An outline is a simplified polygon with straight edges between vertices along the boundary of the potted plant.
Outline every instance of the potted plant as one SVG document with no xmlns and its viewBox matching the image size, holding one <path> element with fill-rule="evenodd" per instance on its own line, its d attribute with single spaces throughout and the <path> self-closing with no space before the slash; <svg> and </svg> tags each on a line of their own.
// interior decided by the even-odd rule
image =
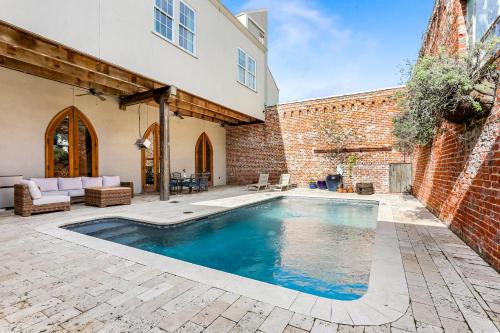
<svg viewBox="0 0 500 333">
<path fill-rule="evenodd" d="M 327 188 L 326 181 L 324 180 L 319 180 L 318 179 L 317 184 L 318 189 L 322 190 L 326 190 Z"/>
<path fill-rule="evenodd" d="M 316 189 L 317 187 L 316 180 L 315 180 L 311 178 L 308 182 L 310 190 L 311 189 Z"/>
<path fill-rule="evenodd" d="M 350 154 L 347 158 L 346 160 L 348 167 L 348 174 L 351 185 L 348 186 L 347 191 L 347 192 L 352 193 L 354 192 L 352 184 L 353 184 L 352 173 L 354 166 L 357 164 L 358 160 L 358 156 L 354 154 Z"/>
</svg>

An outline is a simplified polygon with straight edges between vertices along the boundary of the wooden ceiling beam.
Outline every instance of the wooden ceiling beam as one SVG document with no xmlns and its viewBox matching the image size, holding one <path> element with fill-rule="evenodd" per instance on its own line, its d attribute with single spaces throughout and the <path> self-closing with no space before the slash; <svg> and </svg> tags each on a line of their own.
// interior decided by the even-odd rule
<svg viewBox="0 0 500 333">
<path fill-rule="evenodd" d="M 95 73 L 99 73 L 113 79 L 129 83 L 145 89 L 153 89 L 162 86 L 158 82 L 130 72 L 117 66 L 102 62 L 98 59 L 88 55 L 83 54 L 64 46 L 28 32 L 26 32 L 3 21 L 0 21 L 0 41 L 17 48 L 21 48 L 31 50 L 36 53 L 68 63 Z"/>
<path fill-rule="evenodd" d="M 11 25 L 0 20 L 0 66 L 86 89 L 93 88 L 107 95 L 119 96 L 120 109 L 124 109 L 128 106 L 141 103 L 157 106 L 156 99 L 170 87 L 155 81 L 77 51 L 60 44 Z M 218 123 L 235 125 L 252 122 L 257 119 L 181 90 L 176 89 L 175 94 L 167 99 L 169 105 L 185 115 Z"/>
<path fill-rule="evenodd" d="M 120 108 L 124 109 L 129 106 L 144 103 L 151 104 L 149 103 L 154 103 L 153 105 L 157 106 L 157 99 L 163 94 L 167 100 L 170 107 L 188 114 L 191 116 L 203 119 L 207 119 L 211 121 L 216 120 L 217 123 L 223 123 L 238 124 L 240 120 L 219 113 L 205 108 L 199 105 L 191 103 L 187 101 L 179 99 L 179 91 L 173 87 L 168 86 L 161 88 L 138 93 L 132 95 L 120 97 Z M 190 95 L 183 92 L 181 93 L 184 98 L 189 98 Z M 191 97 L 190 100 L 194 100 Z"/>
<path fill-rule="evenodd" d="M 68 75 L 53 71 L 49 69 L 36 66 L 13 59 L 5 57 L 0 55 L 0 66 L 46 79 L 81 88 L 86 89 L 94 88 L 106 95 L 115 96 L 123 92 L 118 90 L 89 81 L 84 81 Z"/>
<path fill-rule="evenodd" d="M 82 81 L 87 81 L 94 82 L 100 85 L 105 86 L 128 93 L 135 93 L 145 89 L 133 84 L 112 78 L 104 74 L 90 71 L 86 69 L 67 63 L 63 61 L 40 54 L 28 49 L 26 49 L 10 45 L 0 40 L 0 55 L 5 57 L 23 62 L 27 64 L 44 68 L 67 75 L 74 77 Z"/>
<path fill-rule="evenodd" d="M 132 95 L 120 96 L 119 101 L 119 105 L 120 109 L 124 109 L 129 106 L 137 104 L 146 103 L 153 101 L 157 107 L 158 105 L 154 100 L 162 94 L 166 94 L 170 88 L 170 86 L 165 86 L 160 88 L 137 93 Z"/>
<path fill-rule="evenodd" d="M 205 99 L 186 92 L 179 89 L 177 93 L 177 98 L 192 104 L 197 105 L 203 108 L 218 114 L 224 115 L 244 122 L 248 122 L 254 120 L 253 117 L 245 115 L 241 113 L 234 111 Z"/>
<path fill-rule="evenodd" d="M 175 99 L 172 104 L 174 106 L 179 109 L 186 110 L 190 112 L 195 113 L 211 118 L 220 120 L 225 122 L 234 123 L 238 123 L 240 120 L 220 114 L 219 114 L 210 110 L 205 109 L 197 105 L 189 103 L 183 100 Z"/>
<path fill-rule="evenodd" d="M 203 115 L 178 108 L 174 105 L 170 105 L 169 107 L 172 112 L 179 112 L 182 116 L 186 117 L 190 117 L 212 122 L 219 124 L 226 124 L 226 122 L 219 119 L 213 118 Z"/>
</svg>

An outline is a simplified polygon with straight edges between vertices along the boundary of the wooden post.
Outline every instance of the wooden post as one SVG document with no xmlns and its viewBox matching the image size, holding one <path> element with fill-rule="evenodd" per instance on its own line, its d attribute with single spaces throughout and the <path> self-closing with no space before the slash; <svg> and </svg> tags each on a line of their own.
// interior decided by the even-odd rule
<svg viewBox="0 0 500 333">
<path fill-rule="evenodd" d="M 154 99 L 159 105 L 160 141 L 160 156 L 159 160 L 160 168 L 160 201 L 169 201 L 170 177 L 170 141 L 169 124 L 170 112 L 168 103 L 171 101 L 172 97 L 176 95 L 176 87 L 170 87 L 167 91 L 162 93 Z"/>
<path fill-rule="evenodd" d="M 168 169 L 168 157 L 169 153 L 168 148 L 169 115 L 169 110 L 165 100 L 165 94 L 161 94 L 158 98 L 157 102 L 159 103 L 159 115 L 160 135 L 159 133 L 160 141 L 160 154 L 159 163 L 160 175 L 159 179 L 160 195 L 160 201 L 169 201 L 169 190 L 170 172 Z"/>
</svg>

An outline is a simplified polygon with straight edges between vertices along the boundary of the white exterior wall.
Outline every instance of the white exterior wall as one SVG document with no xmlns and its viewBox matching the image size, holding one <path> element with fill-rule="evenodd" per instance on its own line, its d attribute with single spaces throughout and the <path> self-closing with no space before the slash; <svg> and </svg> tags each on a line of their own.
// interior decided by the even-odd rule
<svg viewBox="0 0 500 333">
<path fill-rule="evenodd" d="M 89 118 L 97 133 L 99 145 L 99 175 L 118 175 L 125 181 L 133 181 L 136 193 L 141 191 L 141 154 L 133 144 L 139 135 L 137 107 L 131 107 L 126 111 L 119 110 L 117 102 L 111 98 L 103 103 L 93 96 L 73 97 L 73 87 L 0 67 L 0 146 L 0 175 L 22 175 L 27 178 L 45 176 L 45 132 L 50 121 L 58 113 L 73 104 Z M 171 117 L 171 171 L 179 171 L 185 168 L 188 173 L 194 172 L 195 162 L 195 146 L 198 138 L 204 131 L 210 137 L 214 151 L 214 185 L 222 185 L 226 183 L 226 138 L 225 129 L 216 124 L 193 118 L 180 119 Z M 147 122 L 152 123 L 158 119 L 158 111 L 151 107 L 146 112 L 143 106 L 142 117 L 142 134 L 147 128 Z M 76 87 L 75 94 L 82 93 Z"/>
<path fill-rule="evenodd" d="M 167 84 L 174 85 L 181 89 L 259 119 L 264 119 L 263 111 L 266 103 L 266 89 L 267 49 L 247 33 L 243 33 L 238 27 L 236 19 L 231 20 L 212 3 L 215 0 L 186 0 L 185 2 L 197 11 L 196 56 L 190 54 L 153 33 L 154 15 L 154 0 L 88 0 L 84 1 L 70 0 L 3 0 L 0 12 L 0 19 L 83 52 Z M 237 48 L 241 48 L 257 61 L 257 93 L 237 82 Z M 174 42 L 178 41 L 178 19 L 174 23 Z M 178 15 L 178 0 L 175 0 L 175 10 Z"/>
<path fill-rule="evenodd" d="M 279 89 L 269 69 L 267 71 L 267 78 L 266 76 L 267 84 L 267 95 L 266 106 L 274 106 L 278 104 L 279 104 Z"/>
</svg>

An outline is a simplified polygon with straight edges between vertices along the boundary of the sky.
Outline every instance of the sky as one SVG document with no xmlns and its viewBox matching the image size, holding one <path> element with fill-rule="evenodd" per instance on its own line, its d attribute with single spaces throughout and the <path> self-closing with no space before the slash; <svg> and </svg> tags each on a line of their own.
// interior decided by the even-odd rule
<svg viewBox="0 0 500 333">
<path fill-rule="evenodd" d="M 350 93 L 401 85 L 401 69 L 407 62 L 416 60 L 421 45 L 422 37 L 427 27 L 435 0 L 237 0 L 221 0 L 235 14 L 248 9 L 268 8 L 270 17 L 269 38 L 269 65 L 280 89 L 280 102 L 284 102 Z"/>
</svg>

